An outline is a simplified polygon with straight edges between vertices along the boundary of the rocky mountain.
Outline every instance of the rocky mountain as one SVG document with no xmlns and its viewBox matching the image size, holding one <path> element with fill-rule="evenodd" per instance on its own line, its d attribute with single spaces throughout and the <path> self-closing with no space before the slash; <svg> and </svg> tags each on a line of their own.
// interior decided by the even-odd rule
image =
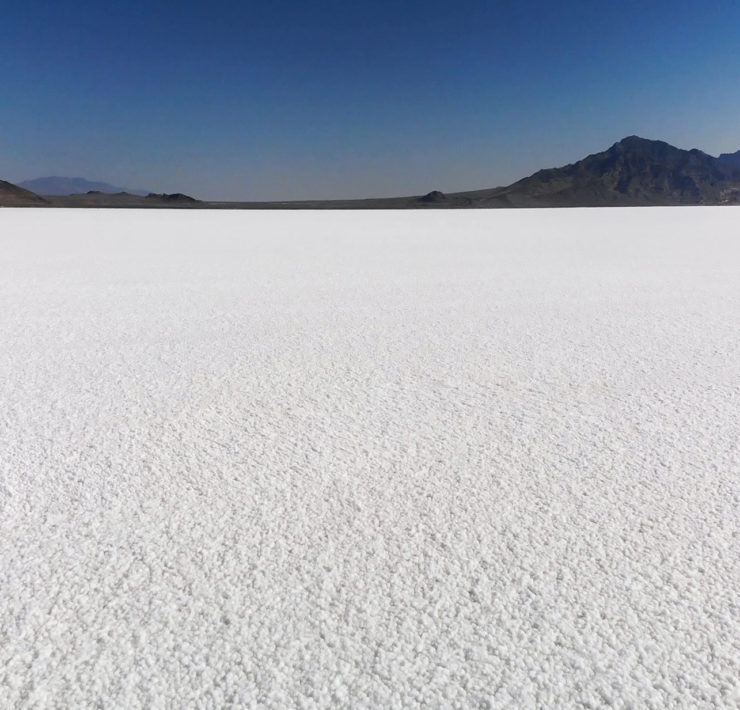
<svg viewBox="0 0 740 710">
<path fill-rule="evenodd" d="M 540 206 L 562 207 L 569 206 L 606 206 L 740 204 L 740 169 L 696 149 L 682 150 L 661 141 L 649 140 L 633 136 L 617 142 L 606 151 L 591 155 L 575 163 L 558 168 L 542 170 L 499 191 L 483 200 L 493 206 L 535 207 Z"/>
<path fill-rule="evenodd" d="M 104 182 L 92 181 L 79 177 L 69 177 L 51 176 L 32 179 L 18 183 L 19 187 L 32 191 L 39 195 L 58 196 L 81 194 L 93 191 L 111 194 L 126 192 L 130 194 L 146 196 L 149 191 L 131 189 L 115 186 Z"/>
</svg>

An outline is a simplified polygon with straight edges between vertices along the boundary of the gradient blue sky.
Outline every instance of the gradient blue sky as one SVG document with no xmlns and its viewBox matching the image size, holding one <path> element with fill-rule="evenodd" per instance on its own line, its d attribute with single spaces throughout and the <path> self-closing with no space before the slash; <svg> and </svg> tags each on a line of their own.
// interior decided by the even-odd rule
<svg viewBox="0 0 740 710">
<path fill-rule="evenodd" d="M 575 0 L 475 2 L 376 0 L 371 3 L 343 0 L 186 3 L 163 0 L 48 2 L 4 0 L 0 26 L 0 177 L 14 181 L 47 175 L 85 176 L 135 188 L 185 192 L 204 199 L 275 199 L 379 196 L 483 188 L 511 182 L 537 169 L 569 163 L 631 134 L 663 139 L 684 148 L 698 147 L 712 154 L 740 149 L 740 3 L 734 0 L 720 2 Z"/>
</svg>

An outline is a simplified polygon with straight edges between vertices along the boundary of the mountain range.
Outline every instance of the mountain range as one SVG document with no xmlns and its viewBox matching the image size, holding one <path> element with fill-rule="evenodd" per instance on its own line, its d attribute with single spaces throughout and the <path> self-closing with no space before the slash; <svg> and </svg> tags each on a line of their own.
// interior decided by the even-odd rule
<svg viewBox="0 0 740 710">
<path fill-rule="evenodd" d="M 49 196 L 61 196 L 77 194 L 84 194 L 91 191 L 114 194 L 124 192 L 135 195 L 145 196 L 150 192 L 146 190 L 118 187 L 101 181 L 92 181 L 79 177 L 67 177 L 52 176 L 37 178 L 17 183 L 20 187 L 40 195 Z"/>
<path fill-rule="evenodd" d="M 740 204 L 740 151 L 714 157 L 696 149 L 684 150 L 660 141 L 631 136 L 616 143 L 606 150 L 589 156 L 566 166 L 541 170 L 506 187 L 444 194 L 438 189 L 421 196 L 348 200 L 262 202 L 203 202 L 179 193 L 171 195 L 150 193 L 145 196 L 112 188 L 119 194 L 109 194 L 108 190 L 88 190 L 81 194 L 56 195 L 47 191 L 42 196 L 23 188 L 39 182 L 29 181 L 18 186 L 0 181 L 0 206 L 115 207 L 166 207 L 256 209 L 333 209 L 498 208 L 682 205 L 719 205 Z M 41 180 L 61 180 L 56 177 Z"/>
</svg>

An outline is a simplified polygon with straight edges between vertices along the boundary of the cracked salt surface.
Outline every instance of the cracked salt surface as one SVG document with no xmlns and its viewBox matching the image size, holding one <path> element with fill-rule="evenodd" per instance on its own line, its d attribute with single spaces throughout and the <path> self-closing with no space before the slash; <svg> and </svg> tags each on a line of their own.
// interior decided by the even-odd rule
<svg viewBox="0 0 740 710">
<path fill-rule="evenodd" d="M 443 708 L 738 707 L 739 599 L 740 210 L 728 208 L 449 212 L 277 212 L 0 210 L 0 570 L 0 706 L 7 708 L 438 707 Z"/>
</svg>

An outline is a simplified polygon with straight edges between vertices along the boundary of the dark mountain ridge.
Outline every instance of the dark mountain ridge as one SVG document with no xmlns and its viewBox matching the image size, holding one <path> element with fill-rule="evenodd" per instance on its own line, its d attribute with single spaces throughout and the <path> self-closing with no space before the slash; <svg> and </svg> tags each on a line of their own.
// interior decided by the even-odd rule
<svg viewBox="0 0 740 710">
<path fill-rule="evenodd" d="M 577 162 L 562 167 L 542 170 L 511 185 L 495 195 L 495 201 L 518 207 L 541 206 L 616 206 L 734 204 L 740 202 L 740 170 L 697 149 L 682 150 L 663 142 L 631 136 L 616 143 L 605 151 L 591 155 Z"/>
<path fill-rule="evenodd" d="M 203 202 L 179 193 L 169 195 L 150 193 L 145 196 L 133 195 L 125 192 L 111 195 L 98 191 L 84 194 L 42 198 L 22 190 L 26 197 L 5 198 L 0 192 L 0 204 L 24 205 L 23 199 L 41 201 L 36 203 L 62 207 L 102 207 L 252 209 L 401 209 L 569 207 L 679 205 L 719 205 L 740 204 L 740 151 L 715 158 L 697 149 L 683 150 L 664 142 L 631 136 L 614 144 L 606 150 L 565 166 L 541 170 L 506 187 L 445 194 L 436 189 L 422 196 L 355 200 L 259 202 Z"/>
</svg>

